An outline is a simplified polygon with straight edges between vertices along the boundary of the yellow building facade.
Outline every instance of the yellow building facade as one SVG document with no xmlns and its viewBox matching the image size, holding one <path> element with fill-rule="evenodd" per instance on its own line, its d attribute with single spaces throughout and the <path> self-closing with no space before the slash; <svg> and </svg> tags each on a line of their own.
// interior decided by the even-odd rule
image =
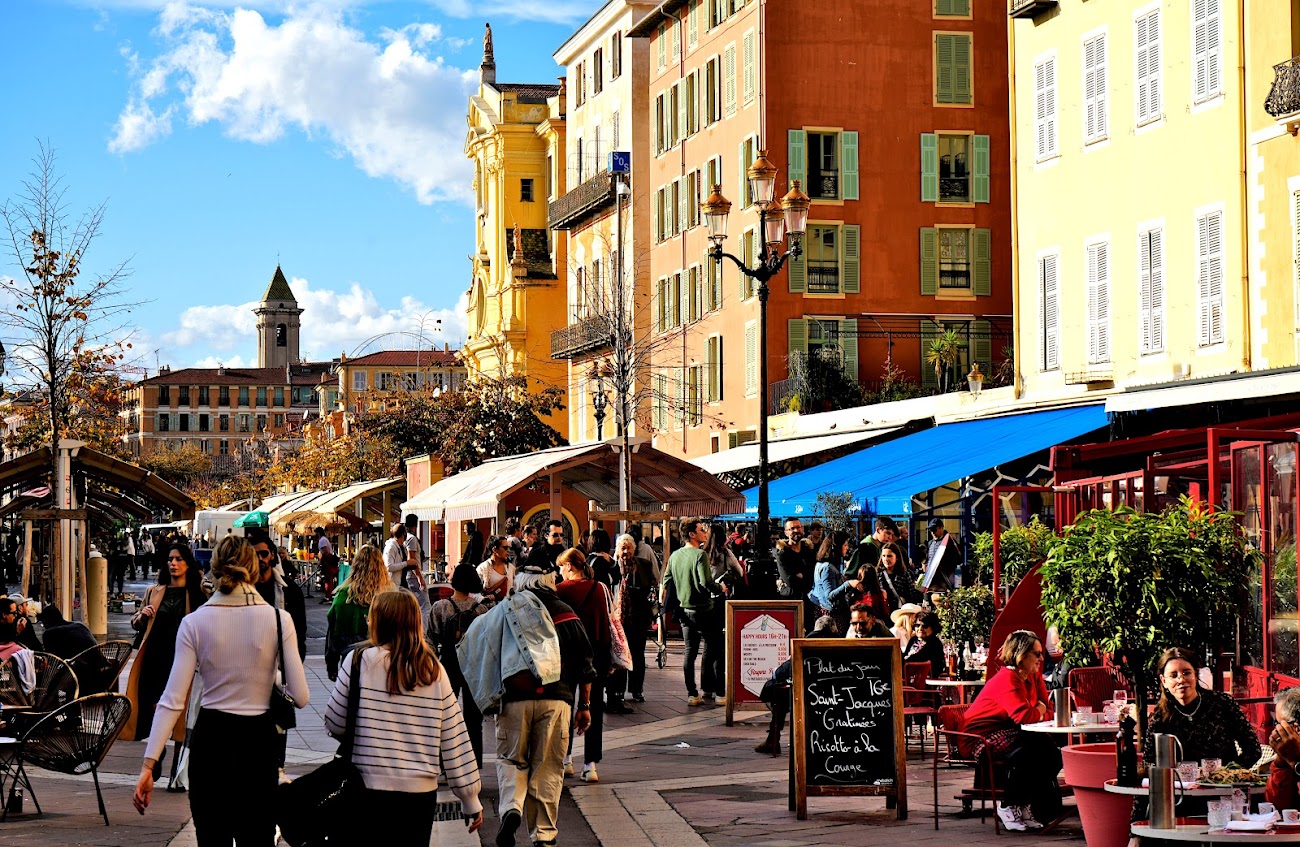
<svg viewBox="0 0 1300 847">
<path fill-rule="evenodd" d="M 467 316 L 467 339 L 462 351 L 470 379 L 479 374 L 492 378 L 524 374 L 531 385 L 566 386 L 567 366 L 550 358 L 551 331 L 565 325 L 566 257 L 563 243 L 552 239 L 547 224 L 547 196 L 564 189 L 565 99 L 560 85 L 497 83 L 490 27 L 485 37 L 478 92 L 469 101 L 465 155 L 474 162 L 476 233 Z M 568 434 L 568 413 L 560 410 L 548 422 L 564 436 Z"/>
<path fill-rule="evenodd" d="M 1011 0 L 1013 146 L 1018 384 L 1032 400 L 1107 393 L 1136 386 L 1246 371 L 1260 367 L 1252 353 L 1262 322 L 1276 307 L 1252 301 L 1246 249 L 1247 195 L 1243 173 L 1246 132 L 1243 111 L 1259 111 L 1247 98 L 1241 66 L 1245 47 L 1241 6 L 1227 0 L 1161 0 L 1145 3 L 1100 3 L 1077 0 Z M 1279 43 L 1277 62 L 1289 55 Z"/>
</svg>

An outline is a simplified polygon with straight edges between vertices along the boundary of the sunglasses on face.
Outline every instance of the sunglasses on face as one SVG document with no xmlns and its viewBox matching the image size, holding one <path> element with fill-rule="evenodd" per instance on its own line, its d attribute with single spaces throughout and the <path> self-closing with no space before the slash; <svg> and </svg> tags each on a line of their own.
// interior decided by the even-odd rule
<svg viewBox="0 0 1300 847">
<path fill-rule="evenodd" d="M 270 558 L 272 554 L 271 551 L 257 551 L 256 555 L 260 559 Z"/>
</svg>

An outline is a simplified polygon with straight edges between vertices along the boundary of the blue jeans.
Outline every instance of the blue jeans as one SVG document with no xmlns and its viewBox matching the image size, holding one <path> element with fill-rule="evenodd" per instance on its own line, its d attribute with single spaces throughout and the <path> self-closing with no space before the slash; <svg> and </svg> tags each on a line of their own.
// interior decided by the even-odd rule
<svg viewBox="0 0 1300 847">
<path fill-rule="evenodd" d="M 725 658 L 722 623 L 715 611 L 694 613 L 681 610 L 679 616 L 686 648 L 683 668 L 684 678 L 688 694 L 695 697 L 699 692 L 696 685 L 695 663 L 700 651 L 701 638 L 704 644 L 700 681 L 705 694 L 725 695 L 725 673 L 723 665 Z"/>
</svg>

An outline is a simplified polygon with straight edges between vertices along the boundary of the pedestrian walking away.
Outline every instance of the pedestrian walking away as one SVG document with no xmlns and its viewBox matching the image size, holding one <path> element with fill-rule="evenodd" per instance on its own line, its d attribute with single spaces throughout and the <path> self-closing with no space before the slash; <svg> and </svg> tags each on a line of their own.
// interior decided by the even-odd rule
<svg viewBox="0 0 1300 847">
<path fill-rule="evenodd" d="M 358 552 L 348 578 L 336 591 L 327 614 L 327 630 L 325 652 L 327 676 L 332 681 L 336 679 L 339 664 L 351 646 L 368 638 L 368 610 L 375 597 L 384 592 L 397 590 L 390 577 L 379 550 L 370 545 L 365 545 Z"/>
<path fill-rule="evenodd" d="M 607 711 L 614 713 L 630 712 L 624 704 L 624 695 L 630 693 L 633 702 L 645 702 L 644 685 L 646 669 L 645 649 L 650 626 L 655 616 L 657 585 L 652 562 L 638 555 L 638 545 L 632 534 L 623 534 L 616 541 L 617 558 L 622 574 L 622 581 L 618 599 L 618 606 L 632 661 L 632 668 L 628 670 L 617 669 L 610 678 L 607 696 Z"/>
<path fill-rule="evenodd" d="M 563 581 L 557 587 L 556 592 L 559 598 L 572 607 L 582 623 L 591 644 L 595 677 L 590 687 L 589 707 L 591 719 L 584 740 L 584 754 L 581 779 L 586 782 L 599 782 L 597 767 L 603 756 L 603 718 L 605 710 L 605 688 L 612 668 L 611 651 L 613 641 L 610 611 L 612 599 L 604 583 L 598 579 L 591 564 L 580 550 L 573 548 L 564 552 L 559 558 Z M 571 730 L 565 762 L 565 774 L 573 773 L 571 763 L 573 735 Z"/>
<path fill-rule="evenodd" d="M 714 579 L 703 545 L 708 540 L 709 525 L 700 518 L 686 518 L 681 521 L 679 527 L 684 546 L 672 552 L 665 573 L 662 593 L 665 600 L 674 596 L 686 646 L 683 670 L 689 705 L 726 705 L 725 690 L 723 627 L 719 611 L 722 607 L 723 589 Z M 700 677 L 703 695 L 697 687 L 695 662 L 700 652 L 701 641 L 704 647 Z"/>
<path fill-rule="evenodd" d="M 434 647 L 447 674 L 447 681 L 456 697 L 463 695 L 461 710 L 477 764 L 481 769 L 483 746 L 483 718 L 465 681 L 455 648 L 476 617 L 486 613 L 488 607 L 475 598 L 483 593 L 483 586 L 477 571 L 471 568 L 457 567 L 451 575 L 452 596 L 433 603 L 427 626 L 427 639 Z"/>
</svg>

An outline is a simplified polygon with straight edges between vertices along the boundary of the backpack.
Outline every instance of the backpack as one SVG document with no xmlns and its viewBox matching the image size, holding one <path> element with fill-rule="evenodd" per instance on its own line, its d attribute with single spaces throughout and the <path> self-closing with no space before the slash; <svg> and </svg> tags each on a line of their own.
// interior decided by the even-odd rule
<svg viewBox="0 0 1300 847">
<path fill-rule="evenodd" d="M 456 647 L 474 620 L 479 616 L 478 611 L 479 606 L 477 604 L 465 610 L 457 609 L 456 614 L 443 626 L 439 646 L 440 659 L 445 663 L 456 659 Z"/>
</svg>

